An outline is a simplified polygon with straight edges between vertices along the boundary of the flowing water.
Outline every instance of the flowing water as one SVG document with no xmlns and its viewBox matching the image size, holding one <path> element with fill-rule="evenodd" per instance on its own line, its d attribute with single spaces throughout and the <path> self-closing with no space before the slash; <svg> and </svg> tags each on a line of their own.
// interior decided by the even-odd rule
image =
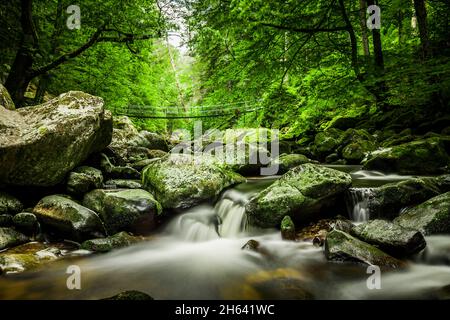
<svg viewBox="0 0 450 320">
<path fill-rule="evenodd" d="M 448 286 L 450 282 L 450 236 L 435 236 L 427 238 L 428 245 L 425 251 L 416 256 L 405 270 L 383 272 L 380 290 L 369 290 L 367 286 L 367 268 L 361 265 L 326 262 L 322 249 L 309 243 L 282 241 L 278 230 L 246 228 L 244 204 L 255 194 L 272 183 L 277 177 L 251 179 L 245 183 L 225 191 L 214 205 L 204 204 L 185 211 L 176 216 L 148 241 L 105 254 L 69 257 L 46 265 L 43 269 L 32 272 L 8 275 L 0 278 L 0 299 L 32 299 L 36 298 L 53 299 L 98 299 L 108 297 L 125 290 L 138 290 L 148 293 L 156 299 L 236 299 L 281 298 L 352 299 L 405 298 L 433 298 L 448 297 Z M 354 180 L 355 192 L 346 200 L 353 206 L 349 212 L 350 217 L 356 221 L 362 221 L 370 217 L 364 202 L 370 194 L 369 188 L 391 181 L 406 179 L 400 176 L 391 177 L 377 173 L 363 172 L 358 168 L 342 166 L 337 168 L 351 173 Z M 69 290 L 66 285 L 67 275 L 66 270 L 69 265 L 78 265 L 81 270 L 81 290 Z M 258 252 L 241 249 L 251 238 L 261 243 Z"/>
</svg>

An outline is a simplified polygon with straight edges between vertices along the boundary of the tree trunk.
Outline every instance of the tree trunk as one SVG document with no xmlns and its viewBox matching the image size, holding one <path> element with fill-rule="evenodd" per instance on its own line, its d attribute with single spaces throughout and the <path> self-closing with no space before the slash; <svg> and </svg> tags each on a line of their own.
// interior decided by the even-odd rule
<svg viewBox="0 0 450 320">
<path fill-rule="evenodd" d="M 358 79 L 360 78 L 359 65 L 358 61 L 357 42 L 356 36 L 352 25 L 346 10 L 343 0 L 339 0 L 339 4 L 341 11 L 343 19 L 346 25 L 345 27 L 348 33 L 350 38 L 351 50 L 351 61 L 355 74 Z"/>
<path fill-rule="evenodd" d="M 417 21 L 421 43 L 422 57 L 426 58 L 431 56 L 431 51 L 428 34 L 427 19 L 427 14 L 424 0 L 414 0 L 414 7 L 417 19 Z"/>
<path fill-rule="evenodd" d="M 382 47 L 381 37 L 380 30 L 374 28 L 372 31 L 373 50 L 374 52 L 374 60 L 376 68 L 381 71 L 384 70 L 384 60 L 383 56 Z M 374 0 L 368 0 L 367 2 L 368 6 L 376 4 Z"/>
<path fill-rule="evenodd" d="M 50 55 L 54 56 L 57 52 L 58 41 L 63 29 L 63 5 L 62 0 L 58 0 L 56 13 L 54 26 L 54 30 L 52 34 L 51 40 L 51 44 Z M 42 103 L 46 90 L 50 82 L 50 76 L 49 71 L 40 77 L 34 101 L 35 104 L 39 104 Z"/>
<path fill-rule="evenodd" d="M 34 61 L 32 50 L 37 48 L 37 37 L 32 17 L 32 0 L 21 0 L 21 16 L 22 36 L 20 45 L 7 79 L 5 85 L 17 107 L 20 107 L 24 105 L 24 96 L 29 83 L 31 79 L 32 66 Z"/>
<path fill-rule="evenodd" d="M 361 30 L 362 43 L 363 47 L 364 55 L 366 56 L 370 56 L 370 52 L 369 45 L 367 30 L 366 21 L 366 11 L 367 7 L 366 0 L 360 0 L 359 3 L 360 7 L 359 14 Z"/>
</svg>

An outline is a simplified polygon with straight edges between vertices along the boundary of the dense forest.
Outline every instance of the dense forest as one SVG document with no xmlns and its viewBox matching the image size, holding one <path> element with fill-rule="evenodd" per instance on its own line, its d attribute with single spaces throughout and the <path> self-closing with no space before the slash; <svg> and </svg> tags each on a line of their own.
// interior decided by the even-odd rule
<svg viewBox="0 0 450 320">
<path fill-rule="evenodd" d="M 448 299 L 450 295 L 449 241 L 450 225 L 450 1 L 444 0 L 84 0 L 2 0 L 0 10 L 0 299 L 226 299 Z M 77 272 L 89 274 L 82 291 Z M 200 124 L 203 135 L 190 137 Z M 238 152 L 225 148 L 230 141 Z M 383 282 L 375 277 L 383 271 Z"/>
</svg>

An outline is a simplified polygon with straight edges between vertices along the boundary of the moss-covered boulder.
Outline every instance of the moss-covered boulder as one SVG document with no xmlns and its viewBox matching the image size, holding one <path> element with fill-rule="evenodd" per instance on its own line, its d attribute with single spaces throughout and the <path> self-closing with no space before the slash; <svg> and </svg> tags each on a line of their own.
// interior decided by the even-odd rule
<svg viewBox="0 0 450 320">
<path fill-rule="evenodd" d="M 103 99 L 81 92 L 71 91 L 41 105 L 21 108 L 16 111 L 0 110 L 0 185 L 33 186 L 53 186 L 63 181 L 67 173 L 88 158 L 90 154 L 102 150 L 110 143 L 112 131 L 112 120 L 111 113 L 103 108 Z"/>
<path fill-rule="evenodd" d="M 418 230 L 425 235 L 440 234 L 450 234 L 450 192 L 448 192 L 432 198 L 419 205 L 406 210 L 398 217 L 394 221 L 403 227 Z"/>
<path fill-rule="evenodd" d="M 14 230 L 15 229 L 7 228 L 0 228 L 0 250 L 22 244 L 28 241 L 28 237 L 19 232 Z"/>
<path fill-rule="evenodd" d="M 0 108 L 2 107 L 8 110 L 15 110 L 15 106 L 6 88 L 0 83 Z"/>
<path fill-rule="evenodd" d="M 365 140 L 359 140 L 361 141 L 352 142 L 346 145 L 342 150 L 342 157 L 350 164 L 359 164 L 366 156 L 369 152 L 375 150 L 376 146 L 374 142 Z"/>
<path fill-rule="evenodd" d="M 405 228 L 395 223 L 389 221 L 376 219 L 358 225 L 352 229 L 352 234 L 358 238 L 370 244 L 374 245 L 384 251 L 394 256 L 408 256 L 417 253 L 426 247 L 426 242 L 422 234 L 417 230 Z"/>
<path fill-rule="evenodd" d="M 280 227 L 281 231 L 281 235 L 282 239 L 287 240 L 295 240 L 296 237 L 295 226 L 292 220 L 289 216 L 285 216 L 281 222 L 281 226 Z"/>
<path fill-rule="evenodd" d="M 389 183 L 377 188 L 372 188 L 368 194 L 367 202 L 371 218 L 383 218 L 392 219 L 398 216 L 401 209 L 408 206 L 416 205 L 442 193 L 450 191 L 450 175 L 444 175 L 436 177 L 414 178 L 399 182 Z"/>
<path fill-rule="evenodd" d="M 292 169 L 285 174 L 278 180 L 252 198 L 246 205 L 246 213 L 251 224 L 263 227 L 279 227 L 280 223 L 284 216 L 289 215 L 293 220 L 302 224 L 310 222 L 314 218 L 325 208 L 333 205 L 335 197 L 341 194 L 351 186 L 351 175 L 336 170 L 321 166 L 312 164 L 303 164 Z"/>
<path fill-rule="evenodd" d="M 137 233 L 145 233 L 152 230 L 155 226 L 157 216 L 161 214 L 162 210 L 160 205 L 149 192 L 141 189 L 120 189 L 116 190 L 102 189 L 97 189 L 85 194 L 83 201 L 83 205 L 98 213 L 104 223 L 109 235 L 121 231 L 129 231 Z"/>
<path fill-rule="evenodd" d="M 290 170 L 291 169 L 299 165 L 307 163 L 313 163 L 314 161 L 301 154 L 281 154 L 281 155 L 272 160 L 271 163 L 272 166 L 277 166 L 279 167 L 277 175 L 278 174 L 283 174 Z"/>
<path fill-rule="evenodd" d="M 445 150 L 444 143 L 438 138 L 427 139 L 415 141 L 379 150 L 372 152 L 364 162 L 364 168 L 371 170 L 379 170 L 387 172 L 396 172 L 402 174 L 433 174 L 443 172 L 448 165 L 450 160 Z"/>
<path fill-rule="evenodd" d="M 343 140 L 344 136 L 344 131 L 334 128 L 330 128 L 330 129 L 317 133 L 314 140 L 314 153 L 320 157 L 324 157 L 330 154 L 335 152 L 341 144 Z"/>
<path fill-rule="evenodd" d="M 116 249 L 129 246 L 133 244 L 145 240 L 141 237 L 133 236 L 126 232 L 121 232 L 105 238 L 91 239 L 86 241 L 81 244 L 81 249 L 83 249 L 95 252 L 108 252 L 114 249 Z"/>
<path fill-rule="evenodd" d="M 103 184 L 103 176 L 101 171 L 95 168 L 87 166 L 83 166 L 76 168 L 71 172 L 70 172 L 67 179 L 67 191 L 72 194 L 83 194 L 93 189 L 101 188 Z"/>
<path fill-rule="evenodd" d="M 342 231 L 334 230 L 327 234 L 325 245 L 325 255 L 328 260 L 337 261 L 346 261 L 364 263 L 370 265 L 376 265 L 380 267 L 391 268 L 403 267 L 404 263 L 391 256 L 377 248 L 350 235 Z"/>
<path fill-rule="evenodd" d="M 81 205 L 74 201 L 62 196 L 56 195 L 52 195 L 41 199 L 38 204 L 34 207 L 33 211 L 41 225 L 46 227 L 54 231 L 60 235 L 78 241 L 102 236 L 106 233 L 102 222 L 97 213 Z"/>
<path fill-rule="evenodd" d="M 33 213 L 26 212 L 22 212 L 17 214 L 13 217 L 12 222 L 17 229 L 22 231 L 27 234 L 27 233 L 31 233 L 33 234 L 37 232 L 38 232 L 39 226 L 37 218 Z"/>
<path fill-rule="evenodd" d="M 0 191 L 0 214 L 15 214 L 19 212 L 23 209 L 23 204 L 16 198 L 6 193 Z"/>
<path fill-rule="evenodd" d="M 142 171 L 142 181 L 144 188 L 153 193 L 156 198 L 163 208 L 186 208 L 191 207 L 203 201 L 215 198 L 224 189 L 232 185 L 246 181 L 243 177 L 232 171 L 225 165 L 218 163 L 213 157 L 207 156 L 194 156 L 186 154 L 169 154 L 169 155 L 151 163 Z"/>
</svg>

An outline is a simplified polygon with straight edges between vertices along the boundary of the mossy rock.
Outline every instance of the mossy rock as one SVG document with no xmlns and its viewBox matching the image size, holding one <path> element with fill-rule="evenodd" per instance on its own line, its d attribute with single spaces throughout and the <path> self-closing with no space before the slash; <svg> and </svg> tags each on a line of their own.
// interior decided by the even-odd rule
<svg viewBox="0 0 450 320">
<path fill-rule="evenodd" d="M 10 228 L 0 228 L 0 250 L 2 250 L 6 248 L 13 247 L 26 242 L 29 240 L 28 237 L 21 233 Z"/>
<path fill-rule="evenodd" d="M 386 268 L 398 268 L 404 266 L 403 262 L 391 256 L 377 248 L 350 235 L 342 231 L 334 230 L 327 234 L 325 245 L 325 255 L 328 260 L 337 261 L 346 261 L 363 263 L 369 265 L 375 265 Z"/>
<path fill-rule="evenodd" d="M 287 240 L 295 240 L 296 236 L 295 230 L 295 226 L 292 220 L 289 216 L 285 216 L 281 222 L 281 227 L 280 225 L 282 239 Z"/>
<path fill-rule="evenodd" d="M 19 212 L 23 209 L 23 204 L 16 198 L 6 193 L 0 191 L 0 214 L 11 214 L 11 215 L 15 214 Z"/>
<path fill-rule="evenodd" d="M 84 166 L 76 168 L 71 172 L 70 171 L 67 181 L 67 191 L 72 194 L 77 194 L 75 195 L 83 194 L 93 189 L 101 188 L 103 184 L 103 176 L 101 171 L 95 168 L 87 166 Z"/>
<path fill-rule="evenodd" d="M 95 252 L 108 252 L 115 249 L 126 247 L 144 240 L 142 237 L 133 236 L 126 232 L 121 232 L 109 237 L 104 238 L 92 239 L 86 241 L 81 244 L 81 249 L 83 249 Z"/>
<path fill-rule="evenodd" d="M 341 130 L 333 128 L 318 133 L 315 137 L 314 142 L 314 149 L 316 154 L 320 157 L 324 157 L 330 154 L 335 152 L 341 144 L 344 138 L 344 132 Z"/>
<path fill-rule="evenodd" d="M 42 225 L 58 233 L 59 235 L 64 236 L 77 241 L 103 236 L 105 233 L 105 229 L 102 222 L 97 213 L 81 205 L 74 201 L 62 196 L 56 195 L 48 196 L 40 200 L 33 210 L 34 213 Z"/>
<path fill-rule="evenodd" d="M 375 170 L 379 170 L 387 172 L 396 172 L 402 174 L 431 174 L 442 173 L 449 164 L 450 159 L 445 150 L 444 143 L 438 138 L 430 138 L 400 145 L 375 151 L 370 154 L 364 164 L 364 169 Z"/>
<path fill-rule="evenodd" d="M 63 256 L 61 251 L 56 245 L 48 245 L 37 242 L 30 242 L 7 250 L 0 253 L 0 270 L 4 273 L 18 273 L 38 268 L 48 262 L 56 260 Z"/>
<path fill-rule="evenodd" d="M 301 154 L 282 154 L 276 158 L 272 160 L 271 165 L 274 166 L 278 166 L 278 174 L 283 174 L 295 167 L 302 164 L 315 162 L 314 161 Z"/>
<path fill-rule="evenodd" d="M 278 180 L 252 198 L 246 205 L 246 213 L 251 224 L 263 227 L 279 227 L 284 216 L 288 215 L 296 222 L 307 223 L 318 216 L 325 207 L 333 205 L 335 197 L 347 190 L 351 184 L 351 175 L 336 170 L 321 166 L 312 164 L 303 164 L 292 169 L 285 174 Z"/>
<path fill-rule="evenodd" d="M 104 109 L 103 99 L 78 91 L 71 91 L 40 105 L 21 108 L 0 117 L 0 169 L 0 185 L 29 186 L 53 186 L 62 182 L 70 171 L 88 158 L 92 154 L 105 148 L 111 142 L 112 128 L 112 117 L 110 112 Z"/>
<path fill-rule="evenodd" d="M 229 167 L 218 162 L 214 157 L 206 156 L 197 157 L 185 154 L 171 154 L 150 164 L 142 171 L 142 181 L 144 188 L 152 193 L 163 208 L 188 208 L 207 200 L 211 200 L 217 197 L 222 190 L 232 185 L 246 181 L 243 177 L 229 169 Z"/>
<path fill-rule="evenodd" d="M 398 216 L 401 209 L 409 206 L 416 205 L 440 194 L 445 192 L 450 191 L 450 175 L 441 175 L 443 176 L 434 177 L 414 178 L 399 182 L 394 182 L 386 184 L 380 187 L 371 189 L 368 199 L 368 205 L 370 212 L 372 218 L 381 218 L 392 219 Z"/>
<path fill-rule="evenodd" d="M 14 103 L 11 98 L 9 93 L 5 87 L 0 83 L 0 107 L 4 107 L 7 110 L 15 110 L 15 106 Z"/>
<path fill-rule="evenodd" d="M 353 142 L 345 146 L 342 150 L 342 157 L 347 160 L 348 164 L 359 164 L 366 156 L 369 152 L 375 150 L 376 146 L 373 142 L 369 141 L 361 140 L 362 141 Z"/>
<path fill-rule="evenodd" d="M 12 226 L 12 220 L 13 216 L 8 214 L 0 214 L 0 227 L 8 227 Z"/>
<path fill-rule="evenodd" d="M 450 192 L 448 192 L 432 198 L 416 206 L 406 210 L 398 217 L 394 221 L 403 227 L 418 230 L 425 235 L 440 234 L 450 234 Z"/>
<path fill-rule="evenodd" d="M 156 225 L 156 219 L 162 212 L 161 206 L 148 191 L 140 189 L 119 189 L 115 190 L 103 189 L 97 189 L 85 194 L 83 201 L 83 205 L 98 213 L 105 225 L 108 234 L 113 234 L 120 231 L 129 231 L 137 233 L 146 233 L 152 230 Z"/>
<path fill-rule="evenodd" d="M 352 234 L 363 241 L 369 243 L 394 256 L 400 256 L 398 257 L 409 256 L 418 253 L 426 247 L 426 242 L 422 234 L 417 230 L 405 228 L 395 223 L 389 221 L 376 219 L 358 225 L 352 229 Z"/>
<path fill-rule="evenodd" d="M 17 229 L 22 231 L 25 233 L 35 233 L 38 231 L 39 227 L 38 221 L 36 216 L 32 213 L 24 212 L 16 214 L 13 218 L 12 221 L 14 225 Z"/>
</svg>

